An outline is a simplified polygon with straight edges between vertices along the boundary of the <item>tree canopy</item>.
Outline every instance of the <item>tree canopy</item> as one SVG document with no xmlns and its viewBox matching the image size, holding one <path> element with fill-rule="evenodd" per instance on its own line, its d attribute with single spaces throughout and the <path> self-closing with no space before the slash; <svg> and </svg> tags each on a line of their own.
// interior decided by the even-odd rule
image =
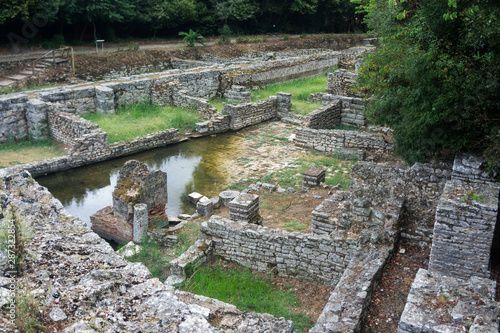
<svg viewBox="0 0 500 333">
<path fill-rule="evenodd" d="M 32 22 L 37 15 L 46 12 L 46 8 L 51 7 L 50 16 L 44 19 L 49 23 L 38 31 L 36 39 L 48 39 L 55 34 L 63 35 L 67 40 L 89 40 L 97 38 L 104 38 L 111 41 L 116 38 L 145 37 L 170 37 L 177 36 L 178 32 L 192 29 L 206 35 L 217 35 L 218 30 L 224 25 L 228 25 L 235 34 L 252 34 L 272 32 L 294 33 L 333 32 L 352 32 L 362 27 L 356 25 L 356 16 L 354 7 L 349 0 L 186 0 L 58 0 L 52 1 L 30 0 L 11 0 L 2 5 L 0 10 L 0 42 L 7 42 L 7 33 L 14 33 L 33 42 L 34 38 L 22 36 L 21 30 L 26 22 Z"/>
<path fill-rule="evenodd" d="M 378 52 L 368 57 L 360 72 L 357 84 L 373 96 L 366 112 L 374 121 L 393 127 L 396 140 L 396 151 L 409 162 L 424 161 L 435 158 L 452 157 L 459 150 L 478 152 L 487 160 L 489 171 L 500 172 L 500 26 L 499 22 L 500 4 L 495 0 L 448 0 L 354 0 L 365 13 L 368 27 L 382 37 Z"/>
</svg>

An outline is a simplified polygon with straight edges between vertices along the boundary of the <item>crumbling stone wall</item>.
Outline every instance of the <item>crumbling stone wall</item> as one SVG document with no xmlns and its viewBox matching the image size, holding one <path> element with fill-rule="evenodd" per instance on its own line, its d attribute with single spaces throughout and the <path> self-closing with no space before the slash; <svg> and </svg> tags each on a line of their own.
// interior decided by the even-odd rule
<svg viewBox="0 0 500 333">
<path fill-rule="evenodd" d="M 345 125 L 356 126 L 366 126 L 368 123 L 368 121 L 364 114 L 365 106 L 362 98 L 336 95 L 328 94 L 321 94 L 321 101 L 323 105 L 327 105 L 333 101 L 340 100 L 342 103 L 341 120 L 341 124 Z"/>
<path fill-rule="evenodd" d="M 302 126 L 306 128 L 317 129 L 332 129 L 339 125 L 341 121 L 341 116 L 342 102 L 338 100 L 332 102 L 317 109 L 307 115 L 304 120 Z"/>
<path fill-rule="evenodd" d="M 54 108 L 48 112 L 48 119 L 50 126 L 53 139 L 69 146 L 73 146 L 77 139 L 82 138 L 85 134 L 89 134 L 99 129 L 98 125 L 90 121 L 84 119 L 77 115 L 60 111 L 60 108 Z"/>
<path fill-rule="evenodd" d="M 267 99 L 257 103 L 237 105 L 226 104 L 221 112 L 231 116 L 230 127 L 231 130 L 236 130 L 274 118 L 277 116 L 277 96 L 272 96 Z"/>
<path fill-rule="evenodd" d="M 114 93 L 114 99 L 115 109 L 122 107 L 129 104 L 145 103 L 149 103 L 151 100 L 151 93 L 152 79 L 139 79 L 126 82 L 115 82 L 103 84 L 103 86 L 112 89 Z"/>
<path fill-rule="evenodd" d="M 446 182 L 451 176 L 451 165 L 446 163 L 423 164 L 415 163 L 411 168 L 384 164 L 377 164 L 366 162 L 358 162 L 351 168 L 351 191 L 369 202 L 371 207 L 383 206 L 390 197 L 405 200 L 405 214 L 408 218 L 402 226 L 401 235 L 406 241 L 431 243 L 432 239 L 435 213 L 438 201 L 442 193 Z"/>
<path fill-rule="evenodd" d="M 315 129 L 300 127 L 296 129 L 294 142 L 297 146 L 317 150 L 323 152 L 327 152 L 334 153 L 340 156 L 354 158 L 359 160 L 363 160 L 365 156 L 364 151 L 388 151 L 392 150 L 392 144 L 379 134 L 354 131 Z"/>
<path fill-rule="evenodd" d="M 334 72 L 328 74 L 327 81 L 327 86 L 325 90 L 326 94 L 338 95 L 342 96 L 355 97 L 356 96 L 352 89 L 356 81 L 356 74 L 345 69 L 339 69 Z"/>
<path fill-rule="evenodd" d="M 61 203 L 20 168 L 0 170 L 0 210 L 12 209 L 16 211 L 31 230 L 34 238 L 25 244 L 26 252 L 37 254 L 37 260 L 28 260 L 21 276 L 13 275 L 14 283 L 23 282 L 28 290 L 35 291 L 47 313 L 59 313 L 58 322 L 50 322 L 61 331 L 80 332 L 97 330 L 153 333 L 165 332 L 166 328 L 174 332 L 212 333 L 221 332 L 292 332 L 293 323 L 269 315 L 238 311 L 234 306 L 212 299 L 183 292 L 174 291 L 156 278 L 152 278 L 151 273 L 142 263 L 131 263 L 116 253 L 110 245 L 87 227 L 86 223 L 68 214 Z M 16 331 L 9 321 L 0 321 L 0 331 L 11 332 Z M 0 263 L 2 277 L 7 266 L 7 256 L 1 252 Z M 5 295 L 13 292 L 5 282 L 0 288 L 0 294 Z M 216 316 L 220 321 L 212 321 Z M 49 316 L 50 321 L 55 316 Z"/>
<path fill-rule="evenodd" d="M 331 285 L 335 285 L 338 280 L 343 273 L 357 245 L 357 238 L 331 238 L 327 236 L 297 233 L 291 233 L 284 231 L 241 222 L 237 222 L 212 216 L 210 220 L 202 224 L 201 231 L 204 238 L 212 241 L 216 254 L 228 260 L 235 261 L 244 266 L 263 272 L 276 271 L 279 276 L 297 278 Z"/>
<path fill-rule="evenodd" d="M 429 266 L 429 270 L 460 278 L 469 278 L 473 276 L 489 278 L 490 274 L 489 268 L 492 243 L 498 215 L 498 201 L 500 190 L 500 185 L 496 183 L 488 183 L 484 184 L 473 182 L 468 183 L 457 180 L 450 180 L 446 184 L 435 214 L 434 236 L 432 244 Z"/>
</svg>

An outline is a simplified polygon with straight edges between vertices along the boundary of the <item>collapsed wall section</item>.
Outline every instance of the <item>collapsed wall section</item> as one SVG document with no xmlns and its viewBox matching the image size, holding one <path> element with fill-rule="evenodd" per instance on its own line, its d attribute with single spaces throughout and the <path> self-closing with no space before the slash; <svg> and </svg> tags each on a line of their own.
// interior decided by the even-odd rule
<svg viewBox="0 0 500 333">
<path fill-rule="evenodd" d="M 291 233 L 284 231 L 241 222 L 237 222 L 213 216 L 208 222 L 203 223 L 201 228 L 202 238 L 212 241 L 215 253 L 228 260 L 236 261 L 243 266 L 263 272 L 275 271 L 279 276 L 296 278 L 331 285 L 335 285 L 344 271 L 357 247 L 357 238 L 331 238 L 327 236 L 297 233 Z"/>
</svg>

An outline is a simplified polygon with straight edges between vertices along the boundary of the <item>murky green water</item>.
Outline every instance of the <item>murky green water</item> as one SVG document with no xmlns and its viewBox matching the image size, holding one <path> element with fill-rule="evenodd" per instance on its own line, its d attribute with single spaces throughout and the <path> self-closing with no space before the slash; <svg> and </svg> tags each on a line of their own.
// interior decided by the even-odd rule
<svg viewBox="0 0 500 333">
<path fill-rule="evenodd" d="M 112 195 L 120 169 L 126 161 L 133 159 L 146 163 L 150 169 L 159 169 L 168 173 L 168 195 L 167 214 L 174 216 L 183 213 L 195 213 L 195 207 L 188 200 L 188 194 L 195 191 L 210 197 L 217 195 L 222 189 L 228 185 L 227 174 L 219 169 L 220 165 L 230 162 L 243 154 L 241 143 L 243 139 L 239 135 L 229 134 L 222 134 L 215 137 L 208 137 L 192 140 L 113 160 L 65 171 L 42 177 L 38 177 L 37 181 L 48 189 L 65 207 L 71 214 L 89 223 L 91 215 L 104 207 L 112 205 Z"/>
</svg>

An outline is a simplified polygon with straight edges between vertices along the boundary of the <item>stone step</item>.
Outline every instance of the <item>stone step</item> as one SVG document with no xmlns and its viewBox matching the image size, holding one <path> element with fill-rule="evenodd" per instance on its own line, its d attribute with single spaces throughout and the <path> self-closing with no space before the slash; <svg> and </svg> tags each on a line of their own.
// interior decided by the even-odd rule
<svg viewBox="0 0 500 333">
<path fill-rule="evenodd" d="M 53 65 L 54 63 L 54 59 L 50 58 L 48 58 L 41 60 L 40 63 L 43 64 Z M 68 59 L 60 58 L 56 58 L 55 61 L 56 65 L 68 62 L 70 60 Z"/>
<path fill-rule="evenodd" d="M 8 76 L 5 77 L 8 79 L 14 81 L 18 81 L 22 80 L 27 77 L 26 76 L 18 74 L 14 75 Z"/>
<path fill-rule="evenodd" d="M 1 80 L 0 81 L 0 87 L 4 88 L 9 86 L 15 83 L 16 82 L 11 80 L 5 79 Z"/>
<path fill-rule="evenodd" d="M 29 70 L 24 70 L 20 72 L 19 71 L 19 75 L 22 75 L 29 76 L 33 74 L 33 71 Z"/>
</svg>

